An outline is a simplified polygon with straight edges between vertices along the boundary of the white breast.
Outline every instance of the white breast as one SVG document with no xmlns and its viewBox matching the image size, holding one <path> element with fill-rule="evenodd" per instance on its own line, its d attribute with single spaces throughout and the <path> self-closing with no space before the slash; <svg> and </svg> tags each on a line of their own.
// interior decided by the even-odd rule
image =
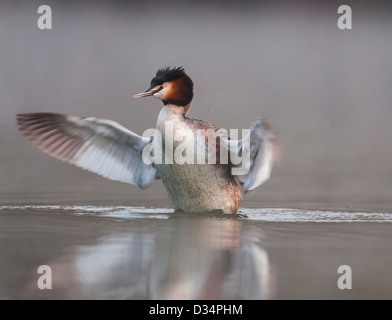
<svg viewBox="0 0 392 320">
<path fill-rule="evenodd" d="M 239 200 L 238 195 L 237 184 L 233 185 L 233 181 L 227 177 L 227 167 L 219 165 L 199 164 L 178 164 L 174 156 L 174 160 L 172 164 L 163 163 L 156 166 L 174 208 L 189 212 L 207 212 L 213 210 L 221 210 L 227 213 L 231 213 L 235 212 Z M 195 150 L 194 159 L 197 159 L 197 151 L 205 147 L 205 141 L 197 141 L 196 136 L 196 128 L 192 127 L 183 115 L 179 113 L 178 107 L 166 106 L 161 111 L 157 123 L 157 129 L 161 132 L 163 145 L 163 158 L 165 158 L 165 152 L 174 152 L 180 143 L 184 147 L 184 141 L 173 141 L 173 137 L 180 131 L 186 138 L 187 147 L 191 148 Z M 167 130 L 171 125 L 173 129 L 172 135 Z M 196 149 L 196 143 L 200 145 Z"/>
</svg>

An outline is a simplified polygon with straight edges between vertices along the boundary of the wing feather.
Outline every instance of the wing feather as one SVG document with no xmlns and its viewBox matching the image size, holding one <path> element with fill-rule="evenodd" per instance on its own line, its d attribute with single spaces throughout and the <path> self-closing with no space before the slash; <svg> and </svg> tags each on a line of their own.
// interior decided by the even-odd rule
<svg viewBox="0 0 392 320">
<path fill-rule="evenodd" d="M 249 163 L 245 164 L 248 173 L 246 174 L 236 176 L 237 181 L 243 188 L 245 192 L 250 191 L 259 186 L 269 179 L 272 170 L 273 164 L 277 161 L 279 145 L 276 135 L 272 133 L 272 131 L 266 121 L 258 119 L 252 122 L 250 129 L 249 143 L 244 143 L 244 140 L 240 141 L 236 140 L 231 140 L 230 143 L 235 144 L 241 153 L 249 152 Z"/>
<path fill-rule="evenodd" d="M 144 163 L 142 159 L 143 148 L 149 143 L 150 139 L 141 137 L 112 120 L 97 119 L 92 117 L 82 118 L 76 116 L 50 113 L 30 113 L 17 115 L 17 121 L 21 132 L 41 150 L 51 156 L 102 176 L 109 179 L 137 185 L 142 188 L 149 186 L 156 179 L 156 169 L 151 165 Z"/>
</svg>

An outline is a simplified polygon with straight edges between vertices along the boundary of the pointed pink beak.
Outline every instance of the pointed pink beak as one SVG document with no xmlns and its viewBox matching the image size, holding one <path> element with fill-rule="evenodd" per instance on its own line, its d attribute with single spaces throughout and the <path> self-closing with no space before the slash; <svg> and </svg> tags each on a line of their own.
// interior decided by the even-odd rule
<svg viewBox="0 0 392 320">
<path fill-rule="evenodd" d="M 135 98 L 139 98 L 144 97 L 151 96 L 158 91 L 152 89 L 150 90 L 148 90 L 144 92 L 136 94 L 131 97 Z"/>
</svg>

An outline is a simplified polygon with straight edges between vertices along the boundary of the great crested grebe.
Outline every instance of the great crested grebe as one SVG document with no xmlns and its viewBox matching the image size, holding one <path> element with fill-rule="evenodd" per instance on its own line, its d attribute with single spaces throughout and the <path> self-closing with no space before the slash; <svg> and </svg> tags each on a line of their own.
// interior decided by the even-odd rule
<svg viewBox="0 0 392 320">
<path fill-rule="evenodd" d="M 242 199 L 241 188 L 246 192 L 255 189 L 269 178 L 273 163 L 276 157 L 276 139 L 264 121 L 256 120 L 251 124 L 248 147 L 249 155 L 246 173 L 234 175 L 232 170 L 236 165 L 231 162 L 219 162 L 219 147 L 223 144 L 217 133 L 219 128 L 204 121 L 187 117 L 193 98 L 193 83 L 182 67 L 160 69 L 152 80 L 150 88 L 144 92 L 134 95 L 134 98 L 153 96 L 161 100 L 164 104 L 157 121 L 157 128 L 162 136 L 162 146 L 168 143 L 165 134 L 165 124 L 170 120 L 174 132 L 184 129 L 193 134 L 201 130 L 207 134 L 203 143 L 206 149 L 211 142 L 216 143 L 216 164 L 207 163 L 203 164 L 180 164 L 175 162 L 147 163 L 142 156 L 144 148 L 154 142 L 154 136 L 149 138 L 137 135 L 114 121 L 89 117 L 82 118 L 77 116 L 51 113 L 30 113 L 16 115 L 20 131 L 40 149 L 51 156 L 95 173 L 109 179 L 137 185 L 141 188 L 146 188 L 156 179 L 162 179 L 175 211 L 194 212 L 212 212 L 237 213 L 239 200 Z M 239 153 L 245 152 L 245 144 L 240 140 L 227 140 L 229 145 L 235 141 Z M 179 145 L 177 141 L 172 141 L 174 148 Z M 191 138 L 188 143 L 196 144 Z"/>
</svg>

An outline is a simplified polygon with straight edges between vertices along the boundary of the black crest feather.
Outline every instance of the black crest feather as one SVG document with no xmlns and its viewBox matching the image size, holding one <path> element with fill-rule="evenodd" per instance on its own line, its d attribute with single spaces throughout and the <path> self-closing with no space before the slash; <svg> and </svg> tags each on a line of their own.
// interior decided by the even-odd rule
<svg viewBox="0 0 392 320">
<path fill-rule="evenodd" d="M 184 76 L 186 76 L 186 72 L 182 66 L 178 67 L 173 67 L 175 68 L 168 67 L 162 68 L 157 71 L 156 75 L 151 81 L 151 86 L 161 85 L 165 82 L 169 82 L 175 80 Z"/>
</svg>

